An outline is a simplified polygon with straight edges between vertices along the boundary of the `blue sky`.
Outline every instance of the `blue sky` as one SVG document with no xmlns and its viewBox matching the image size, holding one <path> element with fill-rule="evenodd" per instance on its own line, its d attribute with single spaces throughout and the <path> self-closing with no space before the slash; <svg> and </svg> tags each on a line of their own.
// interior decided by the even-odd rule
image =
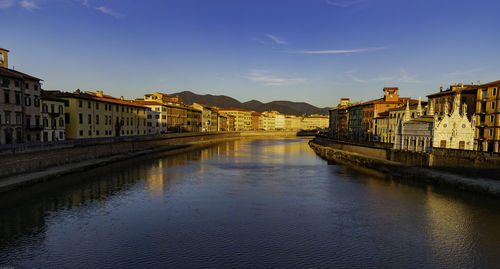
<svg viewBox="0 0 500 269">
<path fill-rule="evenodd" d="M 44 79 L 44 88 L 71 91 L 77 89 L 102 90 L 112 95 L 135 98 L 149 92 L 158 91 L 169 93 L 188 90 L 201 94 L 225 94 L 243 101 L 254 99 L 265 101 L 280 100 L 305 101 L 318 106 L 335 106 L 340 97 L 350 97 L 353 101 L 366 100 L 380 97 L 384 86 L 400 86 L 400 95 L 418 98 L 455 83 L 487 82 L 500 79 L 500 1 L 494 0 L 297 0 L 182 0 L 175 1 L 85 0 L 0 0 L 0 46 L 9 50 L 9 66 Z"/>
</svg>

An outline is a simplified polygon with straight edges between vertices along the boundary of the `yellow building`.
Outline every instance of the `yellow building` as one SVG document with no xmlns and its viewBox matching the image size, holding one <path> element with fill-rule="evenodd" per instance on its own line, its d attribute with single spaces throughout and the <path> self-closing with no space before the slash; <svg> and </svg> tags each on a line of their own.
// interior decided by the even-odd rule
<svg viewBox="0 0 500 269">
<path fill-rule="evenodd" d="M 235 108 L 220 108 L 219 111 L 226 114 L 231 115 L 235 117 L 235 131 L 242 131 L 251 130 L 252 124 L 252 111 L 246 110 L 247 109 Z"/>
<path fill-rule="evenodd" d="M 65 110 L 64 110 L 66 103 L 64 100 L 46 95 L 45 91 L 41 91 L 41 102 L 40 113 L 42 120 L 42 125 L 43 129 L 41 132 L 41 141 L 44 142 L 65 140 Z"/>
<path fill-rule="evenodd" d="M 329 127 L 329 116 L 315 115 L 312 115 L 304 117 L 303 118 L 301 122 L 301 129 L 306 130 L 325 129 Z"/>
<path fill-rule="evenodd" d="M 274 116 L 267 115 L 261 114 L 261 116 L 259 118 L 259 128 L 263 130 L 269 131 L 273 131 L 276 130 L 276 120 Z"/>
<path fill-rule="evenodd" d="M 476 123 L 475 146 L 476 150 L 494 152 L 500 152 L 500 92 L 500 80 L 480 85 L 475 87 L 477 91 L 476 104 L 476 109 L 475 113 L 476 117 Z"/>
<path fill-rule="evenodd" d="M 77 90 L 73 93 L 63 92 L 47 92 L 52 96 L 66 101 L 67 106 L 65 110 L 66 132 L 66 139 L 96 138 L 103 137 L 124 136 L 143 135 L 147 135 L 147 108 L 133 101 L 129 101 L 107 95 L 104 95 L 102 91 L 94 93 Z"/>
</svg>

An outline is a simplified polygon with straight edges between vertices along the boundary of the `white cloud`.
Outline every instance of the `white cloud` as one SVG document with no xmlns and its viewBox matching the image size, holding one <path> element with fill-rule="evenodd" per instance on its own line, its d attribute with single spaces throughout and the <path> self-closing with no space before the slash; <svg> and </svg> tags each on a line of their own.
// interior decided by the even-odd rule
<svg viewBox="0 0 500 269">
<path fill-rule="evenodd" d="M 112 16 L 116 18 L 122 17 L 122 15 L 111 9 L 103 6 L 99 6 L 101 7 L 97 7 L 96 10 L 100 11 L 105 14 Z"/>
<path fill-rule="evenodd" d="M 20 2 L 21 6 L 26 9 L 31 10 L 39 9 L 39 8 L 35 2 L 34 1 L 30 1 L 24 0 Z"/>
<path fill-rule="evenodd" d="M 340 54 L 355 53 L 368 52 L 382 50 L 387 49 L 387 47 L 375 47 L 373 48 L 368 48 L 350 49 L 346 49 L 326 50 L 305 50 L 293 51 L 293 53 L 308 54 Z"/>
<path fill-rule="evenodd" d="M 0 9 L 10 8 L 14 3 L 14 0 L 0 0 Z"/>
<path fill-rule="evenodd" d="M 402 83 L 419 83 L 423 82 L 417 79 L 402 68 L 400 70 L 400 74 L 396 76 L 380 76 L 373 78 L 361 79 L 352 74 L 350 75 L 354 81 L 361 83 L 368 83 L 381 82 Z"/>
<path fill-rule="evenodd" d="M 324 2 L 329 5 L 340 7 L 349 7 L 355 5 L 360 4 L 366 1 L 367 0 L 325 0 Z"/>
<path fill-rule="evenodd" d="M 265 85 L 266 86 L 283 86 L 296 84 L 301 83 L 305 83 L 306 79 L 298 77 L 295 78 L 291 77 L 279 77 L 272 75 L 269 71 L 265 70 L 251 70 L 249 75 L 247 78 L 252 81 L 261 83 Z"/>
<path fill-rule="evenodd" d="M 287 42 L 285 40 L 274 35 L 268 34 L 266 34 L 267 37 L 277 44 L 284 45 L 282 44 L 287 44 Z"/>
</svg>

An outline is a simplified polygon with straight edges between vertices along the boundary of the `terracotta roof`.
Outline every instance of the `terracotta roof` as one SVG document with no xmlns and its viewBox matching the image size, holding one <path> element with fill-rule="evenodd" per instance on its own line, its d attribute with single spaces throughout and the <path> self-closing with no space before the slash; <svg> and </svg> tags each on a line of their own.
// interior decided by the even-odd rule
<svg viewBox="0 0 500 269">
<path fill-rule="evenodd" d="M 482 84 L 476 87 L 487 87 L 495 85 L 500 84 L 500 80 L 495 81 L 484 84 Z"/>
<path fill-rule="evenodd" d="M 246 109 L 240 108 L 219 108 L 219 110 L 223 111 L 227 111 L 232 110 L 236 111 L 251 112 L 251 111 Z"/>
<path fill-rule="evenodd" d="M 47 91 L 45 92 L 49 92 L 50 95 L 54 97 L 61 98 L 73 98 L 89 100 L 94 100 L 108 103 L 119 104 L 138 107 L 144 108 L 144 106 L 134 101 L 128 100 L 121 100 L 117 98 L 112 98 L 98 97 L 91 94 L 86 93 L 82 92 L 78 93 L 78 92 L 73 93 L 56 91 Z"/>
<path fill-rule="evenodd" d="M 140 104 L 143 105 L 149 105 L 162 106 L 163 104 L 159 102 L 151 101 L 140 100 L 136 99 L 135 102 Z"/>
<path fill-rule="evenodd" d="M 2 67 L 0 67 L 0 75 L 1 75 L 13 78 L 22 79 L 27 79 L 32 80 L 41 81 L 41 79 L 15 70 Z"/>
</svg>

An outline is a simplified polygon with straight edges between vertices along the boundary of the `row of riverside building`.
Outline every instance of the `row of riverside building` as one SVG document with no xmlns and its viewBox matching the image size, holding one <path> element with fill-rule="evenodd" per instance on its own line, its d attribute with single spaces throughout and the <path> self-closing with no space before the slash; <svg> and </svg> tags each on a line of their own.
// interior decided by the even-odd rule
<svg viewBox="0 0 500 269">
<path fill-rule="evenodd" d="M 13 144 L 47 142 L 71 139 L 85 139 L 124 136 L 158 135 L 173 132 L 210 132 L 260 130 L 283 130 L 298 131 L 304 129 L 328 129 L 328 116 L 315 115 L 307 116 L 288 115 L 273 111 L 260 113 L 240 108 L 222 108 L 195 103 L 189 106 L 184 104 L 181 97 L 155 92 L 133 100 L 126 100 L 122 97 L 114 97 L 106 94 L 102 91 L 80 91 L 68 92 L 43 90 L 39 78 L 8 68 L 8 50 L 0 48 L 0 144 Z"/>
<path fill-rule="evenodd" d="M 341 98 L 340 104 L 330 110 L 329 136 L 335 139 L 383 143 L 387 146 L 396 149 L 426 152 L 432 152 L 432 148 L 456 149 L 495 152 L 499 152 L 500 136 L 500 95 L 498 91 L 500 87 L 500 80 L 484 84 L 474 85 L 455 84 L 445 90 L 441 89 L 437 92 L 427 96 L 428 102 L 399 96 L 397 87 L 387 87 L 383 89 L 384 94 L 382 98 L 365 102 L 351 103 L 349 98 Z"/>
</svg>

